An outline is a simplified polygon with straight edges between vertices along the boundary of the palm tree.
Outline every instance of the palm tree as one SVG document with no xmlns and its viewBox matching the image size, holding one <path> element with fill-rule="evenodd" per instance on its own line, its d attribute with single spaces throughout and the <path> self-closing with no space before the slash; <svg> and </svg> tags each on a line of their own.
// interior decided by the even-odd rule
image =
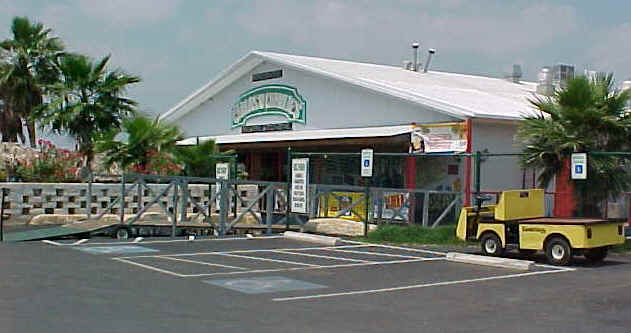
<svg viewBox="0 0 631 333">
<path fill-rule="evenodd" d="M 32 116 L 34 109 L 41 105 L 45 94 L 45 86 L 57 82 L 59 75 L 56 62 L 63 53 L 64 48 L 60 38 L 50 37 L 51 30 L 46 28 L 40 23 L 32 23 L 27 17 L 14 17 L 11 27 L 12 38 L 0 42 L 0 86 L 2 86 L 4 107 L 3 112 L 11 122 L 7 123 L 2 127 L 3 141 L 13 140 L 19 137 L 23 143 L 26 139 L 22 129 L 22 121 L 26 122 L 31 146 L 34 147 L 36 141 L 35 120 Z"/>
<path fill-rule="evenodd" d="M 52 97 L 50 102 L 43 105 L 35 114 L 42 124 L 49 126 L 56 133 L 69 135 L 75 138 L 79 148 L 86 158 L 85 165 L 90 168 L 94 155 L 94 145 L 93 136 L 97 133 L 120 128 L 124 119 L 134 114 L 136 102 L 123 96 L 128 86 L 140 82 L 140 78 L 115 70 L 110 71 L 106 69 L 110 57 L 107 56 L 97 62 L 93 62 L 90 58 L 80 55 L 69 54 L 62 57 L 59 65 L 62 75 L 62 82 L 49 87 Z"/>
<path fill-rule="evenodd" d="M 631 117 L 624 107 L 631 96 L 630 91 L 619 91 L 615 89 L 613 75 L 600 74 L 593 80 L 581 76 L 569 81 L 566 89 L 558 91 L 548 97 L 537 97 L 529 102 L 540 112 L 536 115 L 527 116 L 520 125 L 517 136 L 525 145 L 522 161 L 523 166 L 540 170 L 539 185 L 545 188 L 556 175 L 567 165 L 567 161 L 573 152 L 616 151 L 628 150 L 631 137 Z M 606 199 L 615 197 L 630 188 L 630 180 L 623 167 L 625 157 L 621 155 L 589 155 L 588 180 L 574 182 L 576 195 L 579 200 L 579 214 L 598 214 L 597 204 Z"/>
<path fill-rule="evenodd" d="M 182 175 L 194 177 L 213 177 L 215 174 L 215 164 L 219 161 L 224 160 L 228 163 L 235 151 L 229 151 L 221 153 L 218 147 L 213 140 L 210 140 L 200 144 L 191 146 L 179 146 L 175 151 L 175 155 L 177 159 L 183 166 Z"/>
<path fill-rule="evenodd" d="M 176 146 L 176 142 L 182 138 L 181 132 L 176 126 L 166 123 L 160 122 L 158 118 L 152 119 L 139 114 L 134 117 L 124 120 L 121 129 L 114 129 L 107 132 L 100 133 L 95 137 L 97 151 L 105 154 L 105 163 L 108 168 L 116 162 L 123 169 L 128 169 L 131 167 L 137 171 L 142 170 L 155 159 L 164 159 L 166 163 L 173 163 L 173 157 L 169 155 L 174 152 Z"/>
</svg>

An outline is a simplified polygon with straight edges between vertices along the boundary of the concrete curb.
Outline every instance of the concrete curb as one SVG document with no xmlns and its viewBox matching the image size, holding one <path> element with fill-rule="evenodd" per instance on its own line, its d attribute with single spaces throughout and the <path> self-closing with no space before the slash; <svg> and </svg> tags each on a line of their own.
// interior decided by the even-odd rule
<svg viewBox="0 0 631 333">
<path fill-rule="evenodd" d="M 521 260 L 515 259 L 504 258 L 484 256 L 454 252 L 448 252 L 445 258 L 449 261 L 464 263 L 483 265 L 496 267 L 513 269 L 520 270 L 529 270 L 533 269 L 535 264 L 534 261 Z"/>
<path fill-rule="evenodd" d="M 308 242 L 316 243 L 329 246 L 335 246 L 339 242 L 341 242 L 341 239 L 337 237 L 324 236 L 290 231 L 287 231 L 283 233 L 284 238 L 292 240 Z"/>
</svg>

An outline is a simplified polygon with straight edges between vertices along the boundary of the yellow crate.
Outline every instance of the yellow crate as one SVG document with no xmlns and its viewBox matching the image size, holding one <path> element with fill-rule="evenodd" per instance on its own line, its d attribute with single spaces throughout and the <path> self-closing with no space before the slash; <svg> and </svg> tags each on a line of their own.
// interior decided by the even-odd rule
<svg viewBox="0 0 631 333">
<path fill-rule="evenodd" d="M 545 215 L 544 194 L 544 189 L 530 189 L 528 190 L 511 190 L 502 192 L 500 199 L 495 209 L 495 219 L 501 221 L 507 221 L 542 217 Z"/>
</svg>

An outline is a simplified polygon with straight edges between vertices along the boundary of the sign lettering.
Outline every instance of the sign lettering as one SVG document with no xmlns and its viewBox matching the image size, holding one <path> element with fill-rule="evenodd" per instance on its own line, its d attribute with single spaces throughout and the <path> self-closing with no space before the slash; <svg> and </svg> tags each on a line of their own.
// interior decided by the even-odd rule
<svg viewBox="0 0 631 333">
<path fill-rule="evenodd" d="M 240 96 L 238 100 L 234 105 L 232 109 L 232 128 L 245 125 L 249 119 L 257 117 L 272 115 L 284 116 L 290 124 L 295 122 L 304 124 L 306 119 L 306 101 L 298 92 L 296 88 L 284 85 L 264 85 L 248 91 Z"/>
</svg>

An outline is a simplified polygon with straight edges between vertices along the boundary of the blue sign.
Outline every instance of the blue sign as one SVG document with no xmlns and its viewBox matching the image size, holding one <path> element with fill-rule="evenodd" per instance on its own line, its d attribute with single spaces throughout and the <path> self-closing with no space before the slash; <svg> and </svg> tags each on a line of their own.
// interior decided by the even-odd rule
<svg viewBox="0 0 631 333">
<path fill-rule="evenodd" d="M 583 166 L 581 165 L 576 165 L 575 168 L 575 173 L 578 174 L 582 174 L 583 172 Z"/>
</svg>

